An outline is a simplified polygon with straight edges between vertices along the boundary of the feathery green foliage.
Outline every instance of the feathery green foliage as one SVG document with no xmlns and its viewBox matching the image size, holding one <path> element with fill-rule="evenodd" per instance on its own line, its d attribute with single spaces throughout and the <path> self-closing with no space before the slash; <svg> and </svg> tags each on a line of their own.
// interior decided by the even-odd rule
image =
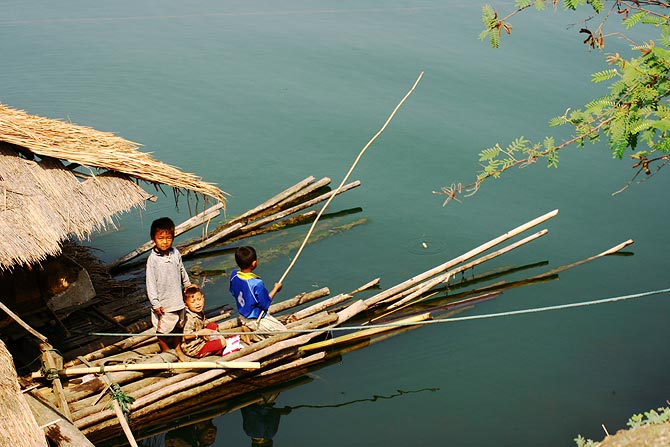
<svg viewBox="0 0 670 447">
<path fill-rule="evenodd" d="M 595 83 L 609 82 L 609 94 L 588 101 L 580 108 L 569 108 L 564 114 L 549 121 L 550 126 L 572 126 L 573 137 L 557 145 L 552 137 L 546 137 L 542 143 L 529 141 L 521 136 L 504 149 L 498 144 L 481 152 L 479 160 L 483 167 L 472 184 L 460 185 L 459 192 L 465 191 L 467 196 L 475 193 L 487 178 L 497 178 L 508 169 L 525 166 L 546 157 L 549 167 L 558 167 L 558 150 L 574 145 L 579 147 L 606 138 L 614 158 L 622 159 L 628 153 L 637 171 L 634 178 L 642 172 L 650 176 L 670 161 L 670 13 L 664 1 L 648 0 L 644 2 L 634 2 L 626 0 L 613 0 L 611 7 L 605 10 L 603 0 L 563 0 L 563 9 L 576 11 L 581 8 L 590 8 L 591 19 L 587 22 L 592 29 L 582 28 L 579 32 L 587 35 L 584 44 L 601 51 L 605 45 L 604 28 L 608 19 L 619 17 L 626 30 L 636 26 L 653 26 L 659 38 L 640 43 L 631 43 L 629 55 L 605 54 L 604 62 L 612 67 L 593 73 L 591 80 Z M 508 22 L 513 16 L 533 6 L 538 10 L 544 9 L 548 4 L 556 6 L 560 0 L 516 0 L 514 11 L 503 17 L 490 5 L 482 6 L 482 20 L 485 28 L 480 35 L 481 40 L 487 39 L 493 48 L 499 48 L 503 32 L 511 35 L 512 25 Z M 441 193 L 447 195 L 445 204 L 455 197 L 454 188 L 442 188 Z M 604 15 L 599 23 L 600 13 Z"/>
</svg>

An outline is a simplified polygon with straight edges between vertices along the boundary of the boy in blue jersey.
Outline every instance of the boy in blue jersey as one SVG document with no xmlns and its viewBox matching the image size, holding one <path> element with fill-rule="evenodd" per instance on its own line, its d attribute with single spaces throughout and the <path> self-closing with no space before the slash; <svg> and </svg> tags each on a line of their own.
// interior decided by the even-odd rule
<svg viewBox="0 0 670 447">
<path fill-rule="evenodd" d="M 235 254 L 235 259 L 239 269 L 233 271 L 230 278 L 230 291 L 236 301 L 241 323 L 253 331 L 281 331 L 287 329 L 282 323 L 267 313 L 272 300 L 282 287 L 282 283 L 275 283 L 272 290 L 268 291 L 260 277 L 253 273 L 258 264 L 255 248 L 248 246 L 243 246 L 238 248 Z M 268 338 L 272 334 L 255 334 L 259 339 Z"/>
</svg>

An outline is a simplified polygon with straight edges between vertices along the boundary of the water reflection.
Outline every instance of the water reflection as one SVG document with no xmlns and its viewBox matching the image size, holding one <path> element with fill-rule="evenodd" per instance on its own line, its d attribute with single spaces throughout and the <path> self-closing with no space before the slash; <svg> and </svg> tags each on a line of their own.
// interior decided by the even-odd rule
<svg viewBox="0 0 670 447">
<path fill-rule="evenodd" d="M 244 407 L 240 410 L 243 420 L 243 429 L 246 434 L 251 440 L 251 446 L 264 446 L 268 447 L 273 445 L 273 439 L 279 428 L 281 416 L 290 414 L 292 410 L 291 407 L 279 407 L 275 406 L 275 402 L 280 393 L 272 393 L 264 396 L 260 401 Z"/>
</svg>

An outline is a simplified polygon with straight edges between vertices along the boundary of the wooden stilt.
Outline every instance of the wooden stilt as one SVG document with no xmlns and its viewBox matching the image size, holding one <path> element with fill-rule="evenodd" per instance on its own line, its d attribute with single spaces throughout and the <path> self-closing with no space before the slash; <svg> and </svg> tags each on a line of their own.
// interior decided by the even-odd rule
<svg viewBox="0 0 670 447">
<path fill-rule="evenodd" d="M 51 374 L 55 374 L 58 370 L 62 369 L 63 364 L 61 356 L 55 353 L 52 346 L 47 343 L 44 343 L 40 346 L 42 351 L 42 360 L 43 364 Z M 69 421 L 72 421 L 72 417 L 70 411 L 67 401 L 60 378 L 56 375 L 52 382 L 53 391 L 57 400 L 58 408 Z"/>
</svg>

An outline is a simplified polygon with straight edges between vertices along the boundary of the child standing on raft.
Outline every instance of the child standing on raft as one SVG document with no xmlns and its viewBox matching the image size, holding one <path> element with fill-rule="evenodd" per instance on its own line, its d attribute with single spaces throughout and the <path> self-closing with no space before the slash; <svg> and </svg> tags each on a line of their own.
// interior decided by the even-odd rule
<svg viewBox="0 0 670 447">
<path fill-rule="evenodd" d="M 155 245 L 147 259 L 146 268 L 146 289 L 151 307 L 151 322 L 157 334 L 167 334 L 180 331 L 183 326 L 184 310 L 183 289 L 191 284 L 180 254 L 178 250 L 172 246 L 174 238 L 175 224 L 170 218 L 164 217 L 152 221 L 150 232 L 151 239 Z M 162 353 L 177 346 L 180 341 L 175 337 L 157 337 Z"/>
</svg>

